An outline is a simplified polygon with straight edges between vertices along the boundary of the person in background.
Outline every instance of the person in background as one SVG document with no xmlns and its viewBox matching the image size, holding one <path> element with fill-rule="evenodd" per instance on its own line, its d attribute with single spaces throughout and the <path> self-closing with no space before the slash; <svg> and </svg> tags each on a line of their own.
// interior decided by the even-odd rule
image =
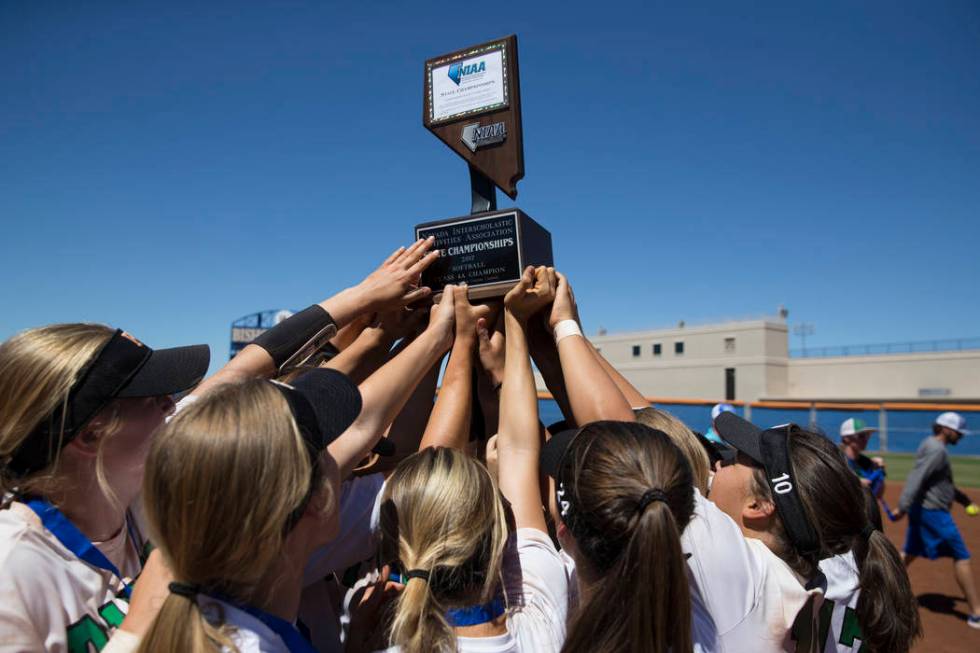
<svg viewBox="0 0 980 653">
<path fill-rule="evenodd" d="M 849 418 L 841 424 L 840 429 L 841 449 L 851 470 L 860 478 L 863 486 L 869 488 L 876 498 L 881 497 L 884 491 L 885 467 L 883 459 L 879 457 L 870 458 L 862 453 L 867 447 L 870 436 L 878 430 L 870 427 L 860 418 Z"/>
<path fill-rule="evenodd" d="M 907 514 L 909 518 L 903 555 L 906 566 L 921 556 L 934 560 L 940 557 L 952 557 L 954 561 L 954 574 L 970 608 L 968 626 L 980 630 L 980 600 L 973 580 L 969 552 L 951 515 L 950 508 L 954 500 L 967 507 L 968 514 L 975 515 L 978 510 L 976 505 L 954 485 L 951 465 L 946 449 L 947 445 L 956 445 L 966 432 L 966 419 L 954 412 L 945 412 L 938 416 L 933 425 L 933 435 L 925 438 L 917 449 L 915 466 L 908 476 L 894 518 L 899 519 Z"/>
<path fill-rule="evenodd" d="M 715 425 L 718 416 L 725 412 L 737 413 L 735 409 L 731 404 L 723 403 L 718 403 L 711 409 L 711 424 L 708 430 L 703 436 L 711 442 L 724 445 L 725 444 L 723 440 L 718 434 Z"/>
</svg>

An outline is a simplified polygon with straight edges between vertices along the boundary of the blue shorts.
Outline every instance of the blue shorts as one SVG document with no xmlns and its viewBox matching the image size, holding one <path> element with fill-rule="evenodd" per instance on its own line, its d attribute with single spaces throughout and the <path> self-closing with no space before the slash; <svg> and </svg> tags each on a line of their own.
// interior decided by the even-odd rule
<svg viewBox="0 0 980 653">
<path fill-rule="evenodd" d="M 933 560 L 940 557 L 951 557 L 955 560 L 970 559 L 970 554 L 949 511 L 936 509 L 927 509 L 920 506 L 912 506 L 908 514 L 909 519 L 904 549 L 907 555 L 926 557 Z"/>
</svg>

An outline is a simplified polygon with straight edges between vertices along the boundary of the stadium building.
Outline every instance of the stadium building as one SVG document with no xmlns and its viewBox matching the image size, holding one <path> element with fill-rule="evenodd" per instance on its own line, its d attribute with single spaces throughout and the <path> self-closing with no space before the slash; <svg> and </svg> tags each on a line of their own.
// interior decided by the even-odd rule
<svg viewBox="0 0 980 653">
<path fill-rule="evenodd" d="M 980 338 L 938 341 L 896 343 L 789 350 L 789 334 L 784 315 L 758 319 L 692 326 L 681 324 L 674 328 L 615 334 L 602 333 L 590 339 L 606 358 L 646 396 L 668 399 L 701 398 L 708 400 L 763 401 L 885 401 L 976 402 L 980 396 Z"/>
</svg>

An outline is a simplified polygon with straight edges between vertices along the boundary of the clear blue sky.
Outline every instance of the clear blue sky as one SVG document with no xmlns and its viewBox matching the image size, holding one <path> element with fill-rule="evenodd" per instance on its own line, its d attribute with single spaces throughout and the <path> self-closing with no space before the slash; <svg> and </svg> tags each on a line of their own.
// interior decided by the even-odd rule
<svg viewBox="0 0 980 653">
<path fill-rule="evenodd" d="M 625 330 L 774 312 L 781 302 L 790 309 L 790 321 L 815 323 L 814 345 L 980 335 L 980 3 L 924 2 L 732 3 L 487 3 L 153 3 L 2 2 L 0 20 L 0 339 L 24 328 L 56 321 L 100 321 L 124 327 L 154 347 L 208 341 L 216 361 L 225 360 L 231 320 L 259 309 L 306 306 L 357 280 L 396 246 L 409 241 L 414 223 L 459 215 L 469 210 L 466 165 L 421 126 L 422 65 L 425 58 L 512 32 L 519 34 L 526 168 L 517 204 L 553 233 L 557 264 L 573 280 L 587 329 Z"/>
</svg>

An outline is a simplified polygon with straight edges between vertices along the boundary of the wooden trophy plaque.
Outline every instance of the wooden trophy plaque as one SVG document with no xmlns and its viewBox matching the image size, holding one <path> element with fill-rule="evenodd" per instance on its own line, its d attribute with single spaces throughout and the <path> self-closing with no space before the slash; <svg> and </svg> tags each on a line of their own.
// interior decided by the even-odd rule
<svg viewBox="0 0 980 653">
<path fill-rule="evenodd" d="M 516 35 L 513 35 L 426 60 L 424 72 L 423 125 L 468 163 L 471 185 L 471 213 L 466 216 L 416 225 L 416 237 L 436 236 L 435 246 L 444 255 L 423 274 L 422 283 L 437 293 L 447 284 L 468 283 L 470 298 L 503 296 L 519 279 L 526 265 L 553 265 L 550 233 L 519 209 L 496 210 L 496 186 L 512 199 L 517 197 L 516 183 L 524 176 L 522 129 Z"/>
</svg>

